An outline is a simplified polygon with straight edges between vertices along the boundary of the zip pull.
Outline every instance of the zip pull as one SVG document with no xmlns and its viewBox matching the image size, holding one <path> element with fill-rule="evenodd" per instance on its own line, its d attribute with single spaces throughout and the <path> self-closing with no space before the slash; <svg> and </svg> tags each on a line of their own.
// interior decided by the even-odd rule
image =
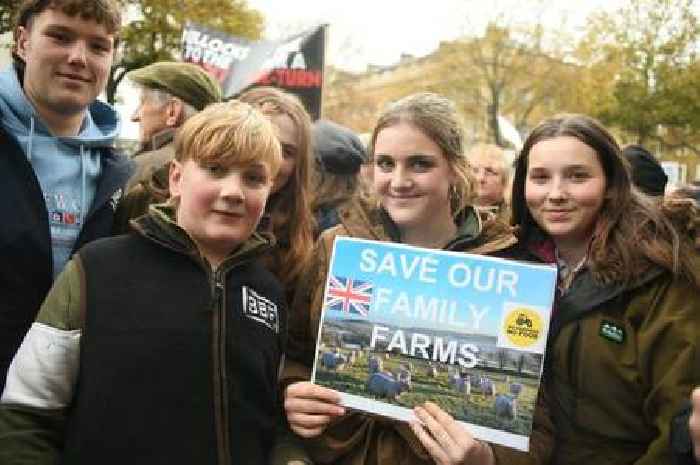
<svg viewBox="0 0 700 465">
<path fill-rule="evenodd" d="M 214 287 L 216 301 L 219 305 L 224 292 L 224 284 L 222 280 L 220 280 L 218 276 L 217 277 L 214 284 L 215 284 L 215 289 Z"/>
<path fill-rule="evenodd" d="M 215 273 L 212 277 L 211 282 L 212 302 L 212 310 L 216 312 L 219 310 L 222 305 L 223 296 L 225 286 L 223 281 L 218 273 Z"/>
</svg>

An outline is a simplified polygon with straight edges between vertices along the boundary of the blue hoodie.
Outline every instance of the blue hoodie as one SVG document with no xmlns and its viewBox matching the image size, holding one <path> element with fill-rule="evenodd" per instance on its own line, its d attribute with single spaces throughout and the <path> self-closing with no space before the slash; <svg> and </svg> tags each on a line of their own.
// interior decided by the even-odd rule
<svg viewBox="0 0 700 465">
<path fill-rule="evenodd" d="M 13 66 L 0 72 L 0 124 L 19 143 L 32 166 L 42 190 L 48 213 L 52 245 L 54 278 L 59 274 L 68 260 L 94 198 L 101 169 L 100 147 L 112 147 L 120 128 L 119 115 L 108 105 L 99 101 L 93 102 L 89 107 L 78 135 L 74 137 L 56 137 L 51 134 L 32 105 L 26 97 Z"/>
</svg>

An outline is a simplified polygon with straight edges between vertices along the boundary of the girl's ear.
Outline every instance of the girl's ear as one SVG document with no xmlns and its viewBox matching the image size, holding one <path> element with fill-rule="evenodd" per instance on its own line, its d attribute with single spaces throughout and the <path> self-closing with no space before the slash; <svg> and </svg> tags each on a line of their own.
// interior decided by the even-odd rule
<svg viewBox="0 0 700 465">
<path fill-rule="evenodd" d="M 176 199 L 180 197 L 181 193 L 181 188 L 183 168 L 183 164 L 176 160 L 172 160 L 170 164 L 169 177 L 169 189 L 171 198 Z"/>
<path fill-rule="evenodd" d="M 456 185 L 457 182 L 459 178 L 458 177 L 453 167 L 450 167 L 449 171 L 448 180 L 449 185 L 452 186 Z"/>
</svg>

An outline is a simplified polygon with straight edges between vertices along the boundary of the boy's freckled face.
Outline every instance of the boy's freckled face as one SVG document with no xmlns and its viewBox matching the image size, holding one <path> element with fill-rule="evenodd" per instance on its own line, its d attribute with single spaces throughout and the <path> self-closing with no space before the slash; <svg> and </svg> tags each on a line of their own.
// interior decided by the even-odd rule
<svg viewBox="0 0 700 465">
<path fill-rule="evenodd" d="M 195 241 L 203 255 L 213 263 L 222 261 L 233 249 L 249 238 L 256 228 L 261 217 L 272 185 L 272 179 L 269 166 L 263 162 L 240 167 L 226 167 L 214 162 L 204 162 L 198 163 L 190 159 L 182 163 L 174 161 L 171 167 L 170 176 L 171 196 L 178 198 L 177 222 Z"/>
</svg>

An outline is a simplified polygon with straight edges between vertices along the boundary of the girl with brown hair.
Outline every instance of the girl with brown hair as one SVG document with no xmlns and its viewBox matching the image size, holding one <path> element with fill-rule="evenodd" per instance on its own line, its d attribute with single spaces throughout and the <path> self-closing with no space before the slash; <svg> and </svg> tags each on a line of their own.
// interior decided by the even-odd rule
<svg viewBox="0 0 700 465">
<path fill-rule="evenodd" d="M 550 330 L 545 381 L 554 428 L 553 462 L 559 465 L 600 464 L 670 464 L 669 429 L 671 420 L 700 378 L 698 335 L 700 331 L 700 262 L 685 228 L 697 217 L 697 207 L 686 204 L 684 216 L 667 205 L 659 205 L 632 186 L 629 168 L 612 136 L 596 121 L 583 115 L 562 115 L 543 121 L 531 132 L 516 163 L 513 190 L 513 221 L 519 228 L 520 245 L 543 260 L 559 265 L 559 298 Z"/>
<path fill-rule="evenodd" d="M 258 87 L 247 91 L 240 95 L 238 99 L 257 107 L 270 119 L 276 129 L 282 147 L 283 163 L 275 180 L 266 209 L 266 224 L 261 224 L 273 233 L 277 241 L 277 248 L 271 259 L 270 268 L 286 287 L 288 293 L 292 292 L 313 243 L 314 220 L 310 208 L 310 196 L 309 191 L 312 154 L 311 121 L 307 112 L 298 98 L 281 90 L 269 87 Z"/>
</svg>

